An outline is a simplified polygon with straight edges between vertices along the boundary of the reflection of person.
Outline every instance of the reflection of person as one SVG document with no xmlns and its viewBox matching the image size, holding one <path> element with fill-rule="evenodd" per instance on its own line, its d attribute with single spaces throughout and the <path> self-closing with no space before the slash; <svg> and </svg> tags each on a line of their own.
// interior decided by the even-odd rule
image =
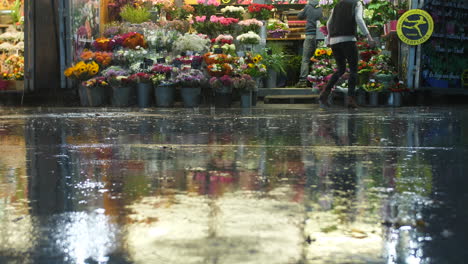
<svg viewBox="0 0 468 264">
<path fill-rule="evenodd" d="M 318 0 L 309 0 L 307 5 L 305 5 L 304 9 L 300 11 L 297 15 L 298 19 L 306 19 L 305 38 L 303 44 L 303 50 L 301 66 L 299 81 L 295 87 L 306 87 L 307 85 L 306 78 L 309 72 L 309 68 L 310 60 L 316 48 L 316 27 L 317 21 L 322 18 L 322 8 L 318 6 Z"/>
<path fill-rule="evenodd" d="M 363 34 L 367 36 L 369 42 L 374 46 L 374 41 L 370 34 L 362 17 L 363 11 L 363 7 L 361 2 L 357 0 L 342 0 L 335 6 L 327 23 L 327 28 L 329 33 L 326 40 L 327 44 L 331 46 L 338 70 L 333 75 L 320 95 L 319 100 L 322 106 L 328 106 L 328 97 L 332 88 L 344 73 L 346 69 L 346 63 L 348 63 L 350 71 L 350 75 L 348 83 L 348 107 L 354 108 L 358 107 L 355 100 L 355 88 L 358 77 L 357 69 L 358 61 L 358 51 L 356 45 L 357 25 Z"/>
</svg>

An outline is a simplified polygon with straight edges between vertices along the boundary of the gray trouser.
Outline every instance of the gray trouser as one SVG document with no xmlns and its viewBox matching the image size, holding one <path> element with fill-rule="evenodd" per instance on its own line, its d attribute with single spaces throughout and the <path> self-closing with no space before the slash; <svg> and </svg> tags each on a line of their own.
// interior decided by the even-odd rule
<svg viewBox="0 0 468 264">
<path fill-rule="evenodd" d="M 316 36 L 314 35 L 306 35 L 305 39 L 303 43 L 303 50 L 301 67 L 300 74 L 300 78 L 301 80 L 305 80 L 310 71 L 309 67 L 310 63 L 310 59 L 314 53 L 316 48 Z"/>
</svg>

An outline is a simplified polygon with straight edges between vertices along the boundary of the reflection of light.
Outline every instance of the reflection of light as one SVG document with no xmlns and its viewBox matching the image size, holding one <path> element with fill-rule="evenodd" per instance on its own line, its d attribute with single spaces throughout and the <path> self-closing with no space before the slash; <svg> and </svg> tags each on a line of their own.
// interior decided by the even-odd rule
<svg viewBox="0 0 468 264">
<path fill-rule="evenodd" d="M 82 264 L 89 258 L 99 262 L 104 262 L 108 260 L 107 255 L 115 249 L 114 240 L 115 242 L 115 233 L 116 227 L 109 223 L 109 218 L 103 214 L 103 209 L 99 209 L 94 212 L 78 212 L 68 213 L 60 216 L 59 220 L 57 230 L 54 236 L 58 250 L 62 251 L 66 257 L 74 263 Z"/>
<path fill-rule="evenodd" d="M 217 262 L 225 264 L 254 263 L 297 263 L 301 260 L 304 241 L 302 229 L 304 218 L 303 206 L 284 198 L 290 196 L 291 189 L 287 188 L 270 190 L 267 197 L 257 192 L 241 191 L 233 193 L 227 193 L 215 199 L 204 196 L 181 195 L 157 197 L 147 197 L 129 207 L 135 213 L 129 216 L 131 220 L 126 229 L 128 249 L 129 254 L 133 263 L 169 263 L 173 264 L 184 263 L 212 263 Z"/>
</svg>

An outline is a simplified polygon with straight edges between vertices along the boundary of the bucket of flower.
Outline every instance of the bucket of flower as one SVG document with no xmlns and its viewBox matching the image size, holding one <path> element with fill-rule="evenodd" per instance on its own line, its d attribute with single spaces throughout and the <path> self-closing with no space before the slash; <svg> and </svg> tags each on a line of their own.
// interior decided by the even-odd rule
<svg viewBox="0 0 468 264">
<path fill-rule="evenodd" d="M 390 95 L 388 101 L 388 105 L 396 107 L 398 107 L 402 105 L 402 95 L 404 92 L 408 92 L 409 90 L 403 81 L 398 81 L 393 85 L 388 88 L 390 92 Z"/>
<path fill-rule="evenodd" d="M 188 108 L 193 107 L 198 107 L 200 102 L 201 88 L 201 84 L 206 78 L 201 70 L 193 69 L 186 68 L 178 72 L 174 80 L 174 84 L 179 87 L 184 106 Z"/>
<path fill-rule="evenodd" d="M 382 90 L 383 89 L 383 85 L 375 80 L 376 79 L 370 79 L 369 82 L 368 82 L 363 85 L 362 84 L 362 89 L 368 93 L 369 97 L 369 105 L 372 106 L 377 106 L 378 104 L 378 100 L 379 94 Z"/>
</svg>

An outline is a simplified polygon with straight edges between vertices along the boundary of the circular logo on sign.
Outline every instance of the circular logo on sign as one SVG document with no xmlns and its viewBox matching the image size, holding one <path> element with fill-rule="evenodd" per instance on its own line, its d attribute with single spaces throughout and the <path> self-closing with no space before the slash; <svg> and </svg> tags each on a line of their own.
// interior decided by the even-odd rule
<svg viewBox="0 0 468 264">
<path fill-rule="evenodd" d="M 404 13 L 399 19 L 397 25 L 397 33 L 400 39 L 405 43 L 409 45 L 419 45 L 425 42 L 429 39 L 433 32 L 434 26 L 433 19 L 426 11 L 418 9 L 414 9 Z"/>
</svg>

